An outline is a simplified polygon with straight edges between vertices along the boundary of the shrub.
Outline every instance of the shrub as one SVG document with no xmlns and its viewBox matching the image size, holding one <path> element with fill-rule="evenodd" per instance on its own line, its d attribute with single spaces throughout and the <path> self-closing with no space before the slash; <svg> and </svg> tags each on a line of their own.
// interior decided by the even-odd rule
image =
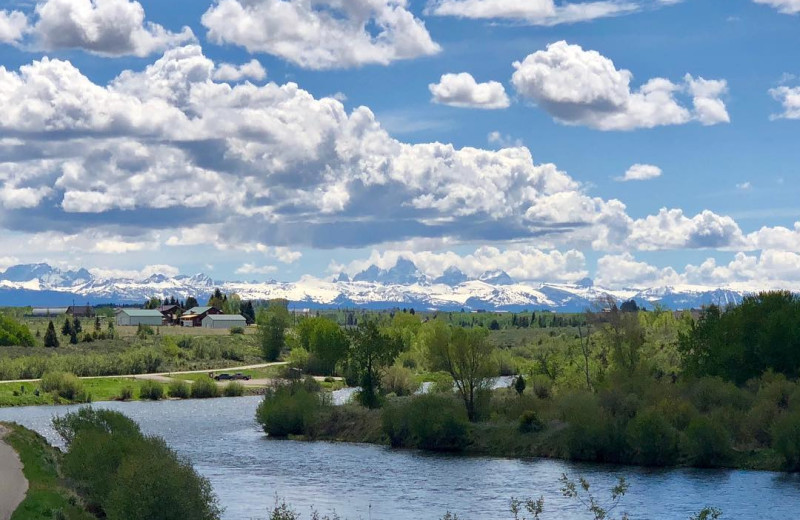
<svg viewBox="0 0 800 520">
<path fill-rule="evenodd" d="M 26 346 L 30 347 L 35 345 L 35 340 L 27 325 L 20 323 L 11 317 L 0 314 L 0 346 Z"/>
<path fill-rule="evenodd" d="M 794 412 L 789 414 L 785 414 L 776 421 L 772 429 L 773 444 L 772 447 L 784 460 L 785 469 L 792 471 L 800 471 L 800 413 Z"/>
<path fill-rule="evenodd" d="M 133 398 L 133 388 L 130 386 L 124 386 L 120 391 L 120 393 L 118 397 L 118 400 L 125 401 L 127 401 Z"/>
<path fill-rule="evenodd" d="M 531 384 L 534 394 L 541 399 L 547 399 L 551 397 L 553 384 L 552 380 L 548 377 L 539 373 L 531 378 Z"/>
<path fill-rule="evenodd" d="M 219 387 L 214 380 L 207 378 L 201 378 L 193 383 L 191 387 L 191 398 L 214 398 L 219 397 L 220 393 Z"/>
<path fill-rule="evenodd" d="M 54 393 L 64 399 L 72 401 L 88 401 L 89 399 L 83 389 L 83 385 L 79 378 L 73 374 L 62 372 L 51 372 L 43 375 L 41 382 L 42 391 Z"/>
<path fill-rule="evenodd" d="M 469 425 L 463 405 L 450 396 L 430 394 L 405 399 L 390 406 L 383 411 L 382 422 L 384 432 L 394 447 L 411 447 L 434 451 L 462 451 L 469 442 Z"/>
<path fill-rule="evenodd" d="M 237 327 L 231 327 L 229 331 L 230 335 L 242 335 L 246 332 L 245 331 L 243 327 Z"/>
<path fill-rule="evenodd" d="M 191 390 L 190 386 L 187 382 L 180 380 L 173 380 L 168 387 L 168 393 L 169 397 L 181 399 L 189 398 L 191 394 Z"/>
<path fill-rule="evenodd" d="M 620 433 L 616 431 L 607 413 L 593 394 L 578 392 L 564 397 L 559 403 L 561 417 L 568 425 L 560 439 L 566 456 L 571 459 L 578 460 L 613 462 L 618 461 L 625 449 L 624 445 L 620 446 L 619 438 Z"/>
<path fill-rule="evenodd" d="M 720 465 L 729 459 L 731 452 L 731 442 L 730 437 L 720 423 L 701 416 L 696 418 L 691 421 L 685 432 L 685 438 L 684 449 L 692 465 L 699 467 L 712 467 Z"/>
<path fill-rule="evenodd" d="M 532 410 L 524 411 L 519 418 L 519 424 L 518 428 L 521 433 L 527 433 L 538 432 L 544 429 L 544 424 L 541 420 L 536 412 Z"/>
<path fill-rule="evenodd" d="M 640 464 L 650 466 L 663 466 L 674 465 L 678 458 L 678 432 L 658 410 L 650 409 L 640 413 L 629 422 L 627 429 L 628 441 L 632 451 L 634 461 Z"/>
<path fill-rule="evenodd" d="M 226 397 L 238 397 L 243 395 L 245 390 L 244 386 L 240 383 L 235 381 L 231 381 L 224 387 L 223 394 Z"/>
<path fill-rule="evenodd" d="M 411 395 L 419 389 L 419 384 L 414 379 L 413 374 L 410 369 L 397 365 L 393 365 L 386 370 L 382 377 L 382 389 L 387 393 L 393 393 L 398 396 L 406 396 Z"/>
<path fill-rule="evenodd" d="M 144 380 L 141 386 L 139 393 L 140 399 L 159 400 L 163 398 L 164 394 L 164 388 L 162 384 L 156 381 L 150 380 Z"/>
<path fill-rule="evenodd" d="M 286 437 L 290 435 L 299 435 L 308 433 L 313 426 L 317 415 L 322 405 L 318 394 L 305 389 L 303 385 L 298 383 L 278 386 L 267 390 L 263 400 L 259 405 L 256 412 L 256 420 L 268 435 L 274 437 Z"/>
<path fill-rule="evenodd" d="M 301 347 L 294 347 L 290 352 L 287 358 L 288 364 L 289 367 L 303 371 L 306 371 L 309 362 L 310 356 L 309 352 L 305 349 Z"/>
<path fill-rule="evenodd" d="M 321 392 L 322 388 L 321 384 L 312 376 L 308 375 L 303 379 L 302 384 L 303 388 L 308 392 L 313 393 Z"/>
</svg>

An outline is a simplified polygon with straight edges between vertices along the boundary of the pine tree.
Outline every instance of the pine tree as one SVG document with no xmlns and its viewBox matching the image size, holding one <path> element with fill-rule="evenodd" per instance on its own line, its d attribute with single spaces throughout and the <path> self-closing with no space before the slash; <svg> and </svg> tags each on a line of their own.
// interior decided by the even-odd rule
<svg viewBox="0 0 800 520">
<path fill-rule="evenodd" d="M 65 320 L 64 324 L 61 329 L 61 334 L 67 336 L 71 334 L 72 330 L 72 326 L 68 317 Z"/>
<path fill-rule="evenodd" d="M 101 329 L 101 324 L 99 316 L 97 316 L 95 320 L 94 328 L 96 332 L 99 332 Z"/>
<path fill-rule="evenodd" d="M 514 388 L 517 393 L 521 397 L 526 387 L 526 383 L 521 373 L 516 379 L 514 383 Z"/>
<path fill-rule="evenodd" d="M 48 348 L 59 348 L 59 342 L 54 325 L 52 321 L 50 321 L 44 338 L 44 346 Z"/>
<path fill-rule="evenodd" d="M 75 317 L 73 323 L 72 330 L 77 334 L 82 332 L 82 327 L 80 321 L 78 317 Z"/>
<path fill-rule="evenodd" d="M 69 342 L 74 345 L 78 343 L 78 339 L 77 332 L 74 328 L 73 330 L 72 328 L 70 336 L 70 340 Z"/>
</svg>

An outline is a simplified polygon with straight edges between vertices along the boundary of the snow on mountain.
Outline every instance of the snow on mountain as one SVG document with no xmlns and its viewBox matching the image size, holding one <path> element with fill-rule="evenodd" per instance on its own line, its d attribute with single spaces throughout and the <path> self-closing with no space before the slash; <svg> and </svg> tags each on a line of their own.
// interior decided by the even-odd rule
<svg viewBox="0 0 800 520">
<path fill-rule="evenodd" d="M 579 312 L 610 296 L 619 302 L 634 298 L 641 306 L 650 307 L 657 304 L 672 309 L 696 308 L 710 304 L 726 305 L 739 302 L 750 289 L 694 286 L 679 286 L 610 290 L 595 286 L 589 278 L 571 284 L 516 282 L 504 271 L 486 272 L 477 279 L 470 279 L 457 268 L 451 268 L 432 281 L 409 260 L 400 259 L 394 267 L 386 270 L 373 265 L 351 278 L 341 275 L 332 281 L 306 276 L 295 282 L 216 282 L 205 274 L 171 276 L 154 274 L 145 279 L 118 278 L 95 276 L 84 269 L 63 271 L 45 264 L 13 266 L 0 274 L 0 305 L 33 305 L 64 304 L 70 301 L 98 303 L 130 303 L 143 302 L 153 296 L 185 299 L 191 295 L 201 300 L 207 299 L 216 287 L 228 293 L 238 293 L 243 299 L 262 300 L 284 297 L 297 307 L 319 308 L 328 307 L 355 307 L 376 309 L 398 307 L 413 307 L 419 309 L 464 310 L 536 310 L 545 309 L 568 312 Z"/>
</svg>

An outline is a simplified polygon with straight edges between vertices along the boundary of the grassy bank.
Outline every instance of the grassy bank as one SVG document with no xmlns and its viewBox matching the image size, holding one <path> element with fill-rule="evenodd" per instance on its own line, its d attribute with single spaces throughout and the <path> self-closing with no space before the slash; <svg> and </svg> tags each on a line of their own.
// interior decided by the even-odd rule
<svg viewBox="0 0 800 520">
<path fill-rule="evenodd" d="M 51 520 L 57 518 L 72 520 L 90 520 L 95 517 L 83 510 L 77 497 L 62 480 L 60 468 L 61 453 L 49 445 L 45 439 L 34 432 L 15 424 L 3 424 L 12 431 L 5 439 L 17 452 L 24 466 L 23 472 L 29 484 L 27 496 L 12 516 L 12 520 Z"/>
</svg>

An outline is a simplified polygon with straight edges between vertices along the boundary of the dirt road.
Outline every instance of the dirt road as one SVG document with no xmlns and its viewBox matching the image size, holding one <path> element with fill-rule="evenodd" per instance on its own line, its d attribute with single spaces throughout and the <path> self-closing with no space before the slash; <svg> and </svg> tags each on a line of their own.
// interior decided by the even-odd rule
<svg viewBox="0 0 800 520">
<path fill-rule="evenodd" d="M 18 506 L 25 498 L 28 487 L 28 483 L 22 472 L 22 465 L 16 452 L 3 439 L 9 432 L 4 426 L 0 425 L 0 520 L 9 520 L 11 516 Z"/>
</svg>

